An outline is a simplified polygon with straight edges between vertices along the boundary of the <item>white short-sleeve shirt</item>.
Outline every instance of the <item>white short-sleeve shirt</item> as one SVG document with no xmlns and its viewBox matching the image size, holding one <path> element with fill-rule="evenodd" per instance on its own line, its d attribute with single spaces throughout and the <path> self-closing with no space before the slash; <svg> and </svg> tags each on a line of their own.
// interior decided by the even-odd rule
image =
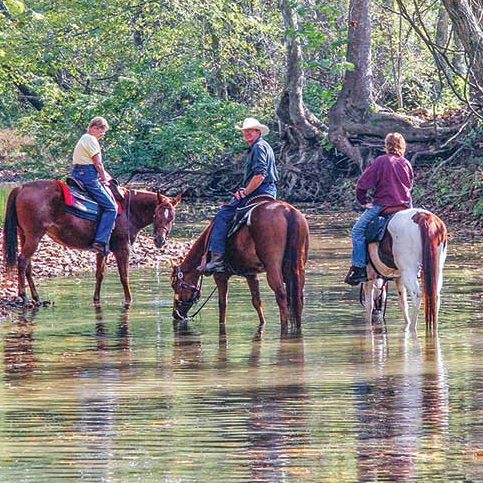
<svg viewBox="0 0 483 483">
<path fill-rule="evenodd" d="M 73 163 L 75 164 L 86 165 L 93 164 L 92 157 L 97 154 L 101 152 L 101 149 L 98 141 L 96 137 L 90 134 L 86 133 L 80 138 L 74 150 L 73 155 Z"/>
</svg>

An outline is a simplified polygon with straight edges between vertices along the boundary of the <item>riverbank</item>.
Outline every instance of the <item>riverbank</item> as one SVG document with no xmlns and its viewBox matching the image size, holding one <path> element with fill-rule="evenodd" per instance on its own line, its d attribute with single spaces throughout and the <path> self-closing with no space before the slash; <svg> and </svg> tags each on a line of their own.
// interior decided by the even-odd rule
<svg viewBox="0 0 483 483">
<path fill-rule="evenodd" d="M 91 272 L 94 278 L 96 255 L 88 251 L 68 249 L 54 242 L 45 236 L 32 260 L 33 279 L 38 282 L 49 278 L 75 276 L 81 273 Z M 130 270 L 155 267 L 161 265 L 168 265 L 172 262 L 178 263 L 185 255 L 191 246 L 190 242 L 180 241 L 170 238 L 162 249 L 156 249 L 151 235 L 141 232 L 132 246 L 129 266 Z M 17 278 L 16 273 L 6 274 L 2 266 L 0 273 L 0 318 L 5 317 L 12 311 L 20 306 L 17 297 Z M 110 254 L 108 258 L 108 270 L 118 273 L 114 256 Z M 0 228 L 0 238 L 3 234 Z M 50 304 L 49 300 L 44 304 Z"/>
</svg>

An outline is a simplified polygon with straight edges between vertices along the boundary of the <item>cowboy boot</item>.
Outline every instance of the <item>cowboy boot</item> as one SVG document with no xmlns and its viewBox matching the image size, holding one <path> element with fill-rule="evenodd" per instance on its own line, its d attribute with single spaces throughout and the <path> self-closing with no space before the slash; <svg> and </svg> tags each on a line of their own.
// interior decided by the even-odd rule
<svg viewBox="0 0 483 483">
<path fill-rule="evenodd" d="M 344 282 L 352 286 L 355 286 L 361 283 L 368 281 L 367 273 L 365 267 L 361 267 L 351 266 L 344 280 Z"/>
<path fill-rule="evenodd" d="M 204 270 L 204 273 L 208 275 L 216 272 L 217 273 L 223 272 L 225 271 L 224 260 L 224 255 L 225 254 L 221 253 L 212 252 L 210 262 L 206 264 L 206 266 Z"/>
</svg>

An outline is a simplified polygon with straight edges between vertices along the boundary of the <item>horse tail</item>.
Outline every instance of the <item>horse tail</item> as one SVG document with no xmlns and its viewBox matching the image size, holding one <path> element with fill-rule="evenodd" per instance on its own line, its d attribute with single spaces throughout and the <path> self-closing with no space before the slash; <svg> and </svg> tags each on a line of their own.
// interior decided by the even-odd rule
<svg viewBox="0 0 483 483">
<path fill-rule="evenodd" d="M 304 301 L 305 265 L 307 260 L 309 243 L 308 226 L 304 217 L 297 209 L 290 209 L 287 219 L 287 238 L 284 256 L 283 267 L 283 276 L 286 287 L 290 321 L 300 325 Z"/>
<path fill-rule="evenodd" d="M 11 271 L 14 268 L 17 261 L 18 249 L 18 241 L 17 232 L 18 222 L 16 204 L 16 199 L 21 187 L 18 187 L 13 189 L 8 197 L 3 232 L 3 253 L 4 261 L 7 272 Z"/>
<path fill-rule="evenodd" d="M 420 212 L 412 218 L 419 226 L 422 244 L 422 266 L 423 292 L 425 311 L 425 321 L 427 329 L 435 328 L 438 322 L 439 299 L 442 282 L 442 270 L 446 255 L 447 241 L 447 230 L 445 225 L 442 220 L 433 214 L 425 212 Z"/>
</svg>

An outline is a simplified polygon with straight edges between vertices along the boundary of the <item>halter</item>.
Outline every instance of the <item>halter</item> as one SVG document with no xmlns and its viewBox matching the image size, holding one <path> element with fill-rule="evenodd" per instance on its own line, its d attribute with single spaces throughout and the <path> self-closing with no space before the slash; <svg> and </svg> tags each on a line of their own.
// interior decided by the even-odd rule
<svg viewBox="0 0 483 483">
<path fill-rule="evenodd" d="M 190 306 L 197 303 L 201 296 L 201 291 L 203 280 L 203 276 L 201 276 L 199 281 L 196 285 L 188 283 L 184 280 L 184 273 L 179 267 L 175 267 L 174 280 L 172 284 L 173 288 L 177 291 L 179 289 L 185 289 L 191 291 L 191 298 L 186 301 L 181 300 L 177 300 L 177 304 L 186 305 L 190 304 Z"/>
<path fill-rule="evenodd" d="M 188 301 L 184 301 L 179 299 L 176 300 L 176 304 L 181 306 L 182 309 L 186 308 L 186 314 L 192 306 L 198 303 L 201 296 L 201 290 L 203 282 L 203 276 L 202 274 L 199 281 L 196 285 L 190 284 L 184 281 L 184 275 L 179 267 L 175 267 L 175 272 L 174 277 L 175 279 L 172 284 L 174 290 L 181 289 L 187 289 L 191 291 L 192 295 Z M 193 318 L 200 313 L 200 312 L 211 298 L 216 290 L 217 290 L 217 286 L 215 285 L 214 289 L 194 314 L 189 317 Z"/>
</svg>

